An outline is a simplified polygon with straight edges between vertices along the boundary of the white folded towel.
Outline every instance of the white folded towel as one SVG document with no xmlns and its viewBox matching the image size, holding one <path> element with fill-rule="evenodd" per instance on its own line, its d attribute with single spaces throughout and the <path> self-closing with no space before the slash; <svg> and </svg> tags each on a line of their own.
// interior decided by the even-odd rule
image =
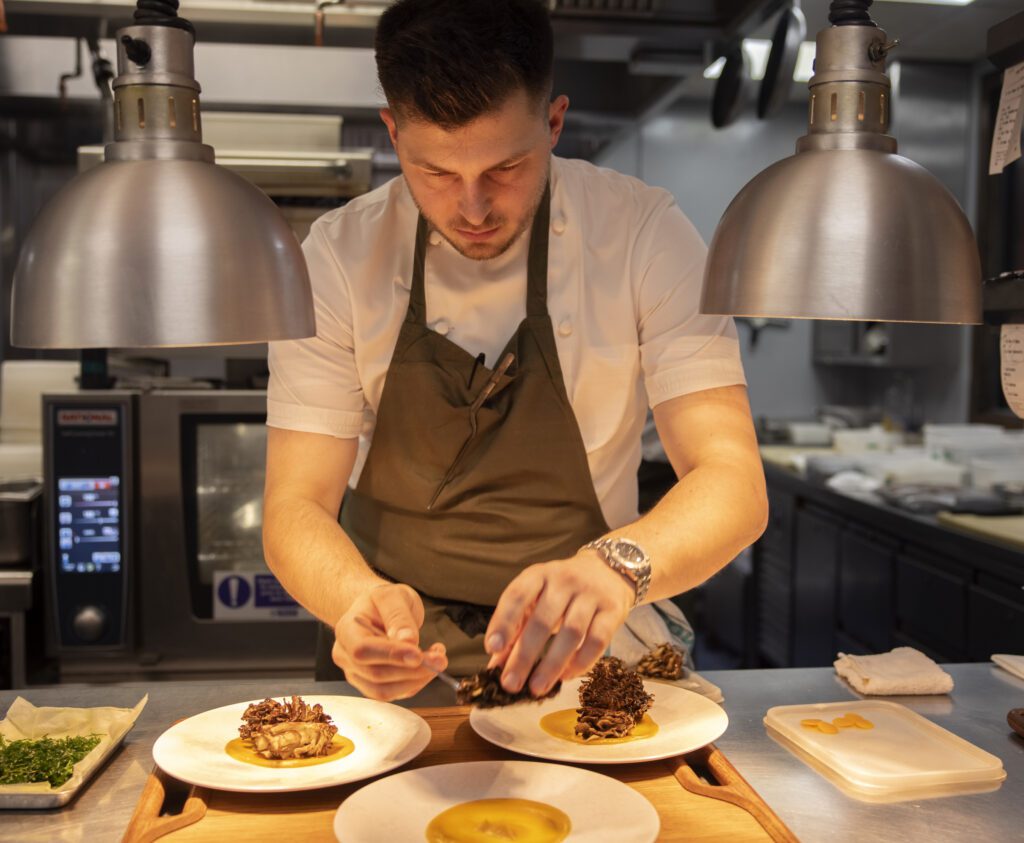
<svg viewBox="0 0 1024 843">
<path fill-rule="evenodd" d="M 1024 680 L 1024 655 L 997 654 L 993 654 L 990 659 L 1000 667 L 1019 678 Z"/>
<path fill-rule="evenodd" d="M 839 653 L 834 665 L 836 672 L 860 693 L 874 695 L 916 695 L 949 693 L 954 687 L 953 678 L 939 667 L 937 663 L 916 649 L 908 647 L 899 647 L 886 654 L 862 656 Z"/>
</svg>

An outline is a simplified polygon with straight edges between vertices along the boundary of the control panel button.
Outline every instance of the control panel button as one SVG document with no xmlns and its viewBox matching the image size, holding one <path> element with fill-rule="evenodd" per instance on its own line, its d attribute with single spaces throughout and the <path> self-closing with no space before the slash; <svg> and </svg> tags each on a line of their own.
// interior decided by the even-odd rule
<svg viewBox="0 0 1024 843">
<path fill-rule="evenodd" d="M 101 639 L 106 631 L 107 627 L 107 616 L 103 609 L 95 606 L 87 606 L 77 611 L 72 622 L 72 627 L 76 635 L 83 641 L 87 643 L 92 643 Z"/>
</svg>

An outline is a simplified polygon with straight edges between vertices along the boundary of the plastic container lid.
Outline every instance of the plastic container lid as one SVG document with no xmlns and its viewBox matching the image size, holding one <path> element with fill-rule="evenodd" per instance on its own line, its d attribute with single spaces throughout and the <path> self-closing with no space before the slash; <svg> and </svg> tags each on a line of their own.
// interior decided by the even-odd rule
<svg viewBox="0 0 1024 843">
<path fill-rule="evenodd" d="M 763 719 L 770 735 L 849 795 L 865 801 L 886 802 L 995 790 L 1006 777 L 1001 760 L 902 705 L 887 701 L 854 700 L 847 702 L 773 707 Z M 845 727 L 832 734 L 802 725 L 803 720 L 819 720 L 829 723 L 848 714 L 858 715 L 874 724 L 872 729 Z"/>
</svg>

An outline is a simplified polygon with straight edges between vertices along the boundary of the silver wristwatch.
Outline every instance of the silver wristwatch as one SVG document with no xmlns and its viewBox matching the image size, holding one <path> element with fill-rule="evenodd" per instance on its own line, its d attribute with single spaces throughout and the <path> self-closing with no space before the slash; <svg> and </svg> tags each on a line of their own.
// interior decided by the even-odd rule
<svg viewBox="0 0 1024 843">
<path fill-rule="evenodd" d="M 606 564 L 630 582 L 633 586 L 635 593 L 634 607 L 640 604 L 646 595 L 650 584 L 652 567 L 650 557 L 635 541 L 622 537 L 602 538 L 588 543 L 582 548 L 596 550 Z"/>
</svg>

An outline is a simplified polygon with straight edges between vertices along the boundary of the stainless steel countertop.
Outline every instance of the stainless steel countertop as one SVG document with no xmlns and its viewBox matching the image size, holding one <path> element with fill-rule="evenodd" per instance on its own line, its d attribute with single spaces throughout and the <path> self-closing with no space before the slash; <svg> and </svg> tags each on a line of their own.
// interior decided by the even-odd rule
<svg viewBox="0 0 1024 843">
<path fill-rule="evenodd" d="M 957 685 L 950 697 L 891 697 L 1002 759 L 1009 778 L 993 793 L 880 805 L 850 799 L 768 737 L 762 722 L 765 711 L 775 705 L 849 700 L 856 697 L 830 668 L 708 672 L 707 678 L 722 688 L 731 725 L 716 744 L 802 841 L 940 841 L 1024 839 L 1024 742 L 1012 734 L 1004 719 L 1011 708 L 1024 706 L 1024 682 L 989 664 L 947 666 Z M 159 734 L 177 719 L 220 705 L 270 695 L 352 693 L 348 684 L 288 680 L 257 680 L 219 683 L 205 682 L 128 683 L 108 686 L 68 686 L 29 690 L 21 693 L 36 705 L 134 705 L 146 691 L 151 699 L 125 744 L 75 802 L 60 810 L 44 812 L 13 811 L 0 813 L 0 839 L 30 843 L 57 841 L 119 841 L 152 765 L 150 748 Z M 424 706 L 452 704 L 451 691 L 437 683 L 406 704 Z M 1 713 L 19 692 L 1 691 Z"/>
<path fill-rule="evenodd" d="M 1024 706 L 1024 681 L 989 663 L 942 666 L 954 677 L 955 689 L 949 696 L 877 697 L 900 703 L 1001 759 L 1008 776 L 999 789 L 991 793 L 884 804 L 863 803 L 845 795 L 765 734 L 764 713 L 773 706 L 817 702 L 843 701 L 860 698 L 830 668 L 708 672 L 707 678 L 721 687 L 730 721 L 727 732 L 715 743 L 801 841 L 929 841 L 997 841 L 1024 840 L 1024 742 L 1012 732 L 1005 718 L 1010 709 Z"/>
</svg>

